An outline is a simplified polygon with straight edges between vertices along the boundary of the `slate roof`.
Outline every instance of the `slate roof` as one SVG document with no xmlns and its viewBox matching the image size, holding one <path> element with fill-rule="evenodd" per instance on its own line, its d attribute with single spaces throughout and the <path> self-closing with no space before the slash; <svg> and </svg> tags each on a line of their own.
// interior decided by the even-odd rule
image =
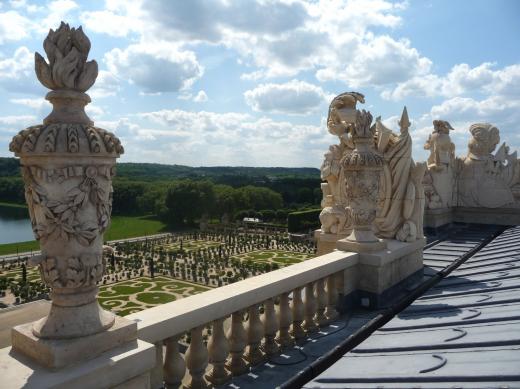
<svg viewBox="0 0 520 389">
<path fill-rule="evenodd" d="M 520 388 L 520 226 L 508 229 L 466 260 L 446 277 L 358 346 L 346 354 L 321 374 L 306 384 L 304 388 L 506 388 Z M 461 252 L 466 251 L 492 232 L 489 228 L 469 228 L 467 239 L 454 239 L 435 244 L 424 252 L 425 276 L 434 276 L 459 258 Z"/>
</svg>

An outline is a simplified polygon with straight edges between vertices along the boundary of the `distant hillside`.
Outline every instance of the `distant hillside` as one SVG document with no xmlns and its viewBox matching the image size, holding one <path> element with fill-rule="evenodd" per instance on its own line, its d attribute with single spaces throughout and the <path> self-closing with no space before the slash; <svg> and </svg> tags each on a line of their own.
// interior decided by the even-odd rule
<svg viewBox="0 0 520 389">
<path fill-rule="evenodd" d="M 163 180 L 185 178 L 192 178 L 196 179 L 207 178 L 222 182 L 226 181 L 226 177 L 240 177 L 247 178 L 247 181 L 262 181 L 266 179 L 269 181 L 276 181 L 277 178 L 298 178 L 319 179 L 319 169 L 313 168 L 258 167 L 192 167 L 180 165 L 170 165 L 150 163 L 117 163 L 118 177 L 144 181 L 153 180 Z M 19 176 L 19 163 L 17 159 L 0 157 L 0 177 Z"/>
</svg>

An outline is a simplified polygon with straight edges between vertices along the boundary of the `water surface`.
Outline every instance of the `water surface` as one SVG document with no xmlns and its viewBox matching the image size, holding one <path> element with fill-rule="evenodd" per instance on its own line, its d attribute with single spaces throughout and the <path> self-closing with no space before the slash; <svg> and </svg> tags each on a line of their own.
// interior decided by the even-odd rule
<svg viewBox="0 0 520 389">
<path fill-rule="evenodd" d="M 28 210 L 25 208 L 9 207 L 0 205 L 0 244 L 11 243 L 34 240 L 34 236 L 32 230 L 30 220 L 28 214 Z"/>
</svg>

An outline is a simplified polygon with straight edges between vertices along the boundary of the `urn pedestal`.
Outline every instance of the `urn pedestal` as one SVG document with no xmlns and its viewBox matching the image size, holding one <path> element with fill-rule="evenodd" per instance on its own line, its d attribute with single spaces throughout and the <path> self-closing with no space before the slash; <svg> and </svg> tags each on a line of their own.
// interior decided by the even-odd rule
<svg viewBox="0 0 520 389">
<path fill-rule="evenodd" d="M 41 254 L 31 259 L 32 265 L 38 265 L 43 282 L 50 287 L 52 300 L 49 314 L 40 320 L 15 327 L 12 331 L 12 355 L 22 355 L 41 366 L 52 369 L 57 369 L 89 360 L 103 360 L 102 354 L 122 347 L 136 356 L 148 348 L 137 344 L 137 323 L 117 316 L 101 308 L 97 300 L 98 285 L 105 271 L 106 261 L 103 255 L 103 234 L 109 226 L 112 207 L 112 179 L 115 174 L 115 162 L 124 151 L 118 138 L 113 134 L 95 126 L 83 109 L 91 100 L 85 92 L 94 82 L 97 75 L 97 62 L 87 60 L 90 42 L 81 29 L 74 29 L 63 23 L 57 31 L 51 30 L 43 45 L 50 63 L 36 53 L 36 73 L 42 84 L 52 90 L 46 97 L 53 106 L 53 111 L 44 119 L 43 124 L 30 127 L 17 134 L 10 144 L 10 149 L 19 158 L 25 187 L 25 194 L 34 235 L 40 244 Z"/>
</svg>

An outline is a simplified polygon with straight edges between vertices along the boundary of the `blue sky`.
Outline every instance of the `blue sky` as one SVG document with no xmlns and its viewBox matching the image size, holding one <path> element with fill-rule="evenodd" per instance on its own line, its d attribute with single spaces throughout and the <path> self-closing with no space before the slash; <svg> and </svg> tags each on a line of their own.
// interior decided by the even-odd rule
<svg viewBox="0 0 520 389">
<path fill-rule="evenodd" d="M 328 134 L 324 124 L 329 102 L 336 94 L 354 90 L 366 94 L 366 107 L 376 116 L 382 116 L 388 126 L 397 130 L 397 120 L 405 104 L 411 117 L 415 160 L 425 160 L 424 142 L 431 131 L 433 118 L 448 120 L 456 130 L 452 135 L 458 156 L 466 154 L 469 124 L 476 122 L 492 122 L 500 128 L 502 140 L 520 150 L 520 1 L 499 1 L 453 0 L 393 2 L 382 0 L 345 1 L 339 0 L 294 1 L 248 0 L 233 1 L 171 0 L 128 1 L 124 0 L 91 1 L 67 0 L 41 1 L 17 0 L 0 2 L 0 155 L 9 157 L 8 144 L 13 135 L 27 126 L 40 123 L 51 107 L 43 98 L 47 90 L 37 82 L 34 72 L 34 51 L 44 54 L 42 43 L 50 27 L 56 29 L 62 19 L 72 26 L 81 25 L 93 44 L 89 58 L 97 60 L 100 70 L 97 82 L 89 92 L 93 100 L 86 111 L 97 125 L 113 131 L 121 138 L 126 150 L 123 161 L 152 162 L 198 166 L 221 165 L 319 167 L 323 155 L 336 139 Z"/>
</svg>

